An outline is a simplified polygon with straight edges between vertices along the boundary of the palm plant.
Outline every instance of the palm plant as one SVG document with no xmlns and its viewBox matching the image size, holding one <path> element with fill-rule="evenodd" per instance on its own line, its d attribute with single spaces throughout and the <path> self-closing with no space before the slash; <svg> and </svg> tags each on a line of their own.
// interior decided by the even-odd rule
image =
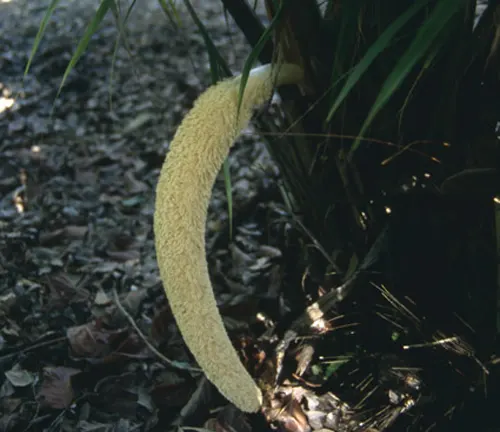
<svg viewBox="0 0 500 432">
<path fill-rule="evenodd" d="M 363 305 L 362 323 L 377 330 L 359 330 L 357 350 L 383 357 L 383 334 L 388 327 L 374 322 L 373 314 L 392 322 L 392 332 L 406 334 L 396 344 L 418 341 L 428 348 L 411 359 L 397 358 L 408 366 L 418 364 L 430 387 L 449 386 L 449 382 L 437 379 L 435 371 L 445 375 L 437 365 L 450 362 L 468 378 L 462 381 L 463 388 L 478 380 L 487 367 L 482 363 L 492 355 L 497 332 L 495 307 L 497 294 L 495 256 L 499 238 L 495 227 L 493 195 L 498 191 L 498 146 L 496 132 L 499 111 L 495 104 L 498 81 L 496 62 L 497 2 L 492 1 L 475 24 L 477 1 L 330 1 L 321 5 L 314 1 L 266 2 L 274 37 L 274 49 L 260 50 L 270 31 L 256 38 L 258 23 L 245 1 L 222 1 L 238 23 L 262 61 L 269 61 L 270 53 L 304 66 L 307 81 L 302 95 L 282 93 L 286 109 L 294 121 L 268 145 L 281 170 L 296 213 L 301 215 L 301 227 L 321 252 L 308 256 L 308 264 L 315 265 L 321 286 L 349 287 L 367 267 L 363 260 L 377 236 L 385 236 L 369 256 L 380 253 L 377 266 L 390 290 L 382 288 L 384 301 L 400 312 L 390 313 L 365 287 L 352 294 L 348 305 L 339 306 L 338 288 L 319 299 L 324 311 L 334 305 L 353 314 L 352 304 Z M 442 413 L 457 406 L 450 394 L 437 391 L 433 395 L 442 402 Z M 451 346 L 444 343 L 440 358 L 435 358 L 434 342 L 446 340 L 448 334 L 458 337 Z M 389 416 L 384 419 L 367 416 L 378 429 Z M 466 356 L 476 365 L 457 366 Z M 411 311 L 412 318 L 403 325 L 400 319 Z M 379 368 L 381 375 L 389 372 L 394 365 Z M 376 339 L 378 346 L 369 348 L 368 339 Z M 450 360 L 447 350 L 462 358 Z M 369 392 L 365 389 L 357 400 L 363 400 Z M 372 390 L 380 389 L 380 379 Z M 404 296 L 412 300 L 400 303 Z M 287 101 L 295 104 L 288 110 Z"/>
</svg>

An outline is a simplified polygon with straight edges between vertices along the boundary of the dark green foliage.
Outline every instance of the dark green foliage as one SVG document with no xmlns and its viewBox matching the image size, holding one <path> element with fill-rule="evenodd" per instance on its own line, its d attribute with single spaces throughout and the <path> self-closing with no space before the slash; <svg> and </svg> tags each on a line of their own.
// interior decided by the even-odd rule
<svg viewBox="0 0 500 432">
<path fill-rule="evenodd" d="M 442 413 L 467 401 L 466 388 L 486 385 L 482 378 L 483 368 L 495 350 L 496 330 L 498 222 L 494 219 L 494 195 L 500 192 L 496 123 L 500 118 L 499 91 L 495 12 L 496 2 L 492 2 L 474 26 L 476 2 L 471 0 L 330 0 L 322 10 L 315 1 L 291 0 L 279 3 L 284 7 L 274 37 L 274 53 L 279 59 L 303 64 L 307 76 L 300 95 L 294 88 L 282 91 L 285 134 L 266 128 L 270 149 L 281 170 L 288 202 L 301 221 L 301 261 L 289 281 L 298 287 L 300 274 L 308 266 L 313 298 L 318 285 L 335 287 L 347 282 L 384 226 L 387 231 L 375 265 L 369 268 L 377 271 L 376 283 L 385 285 L 397 301 L 393 303 L 413 311 L 418 320 L 401 323 L 403 334 L 394 345 L 389 336 L 383 324 L 370 317 L 382 299 L 368 295 L 369 285 L 357 282 L 346 301 L 335 295 L 323 303 L 323 309 L 338 308 L 360 324 L 357 342 L 366 352 L 358 356 L 367 372 L 366 351 L 379 358 L 408 343 L 422 344 L 455 335 L 463 345 L 450 358 L 447 348 L 428 348 L 421 353 L 394 357 L 404 366 L 421 365 L 428 389 L 419 394 L 439 399 L 441 403 L 425 407 L 423 418 L 412 425 L 416 431 L 429 426 L 438 418 L 439 429 L 449 424 Z M 247 36 L 260 30 L 255 18 L 244 20 L 243 1 L 223 1 Z M 451 381 L 459 379 L 460 392 L 452 396 Z M 393 359 L 378 369 L 381 375 L 391 370 Z M 267 1 L 268 9 L 276 11 L 276 2 Z M 459 424 L 465 417 L 458 414 L 451 420 Z M 340 371 L 356 368 L 350 361 Z M 261 52 L 261 61 L 269 61 L 268 53 Z M 476 397 L 470 406 L 481 405 Z M 343 382 L 338 376 L 334 389 Z M 448 384 L 448 390 L 437 390 Z"/>
</svg>

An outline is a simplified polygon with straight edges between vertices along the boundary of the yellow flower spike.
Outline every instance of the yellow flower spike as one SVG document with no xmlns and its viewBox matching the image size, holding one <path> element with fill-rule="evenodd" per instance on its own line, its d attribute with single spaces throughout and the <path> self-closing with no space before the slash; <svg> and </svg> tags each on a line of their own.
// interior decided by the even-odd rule
<svg viewBox="0 0 500 432">
<path fill-rule="evenodd" d="M 154 219 L 154 231 L 158 264 L 166 295 L 184 340 L 207 377 L 229 401 L 245 412 L 257 412 L 263 402 L 260 390 L 242 364 L 227 334 L 217 307 L 208 273 L 205 246 L 205 229 L 208 205 L 215 179 L 235 139 L 250 120 L 255 107 L 265 102 L 271 97 L 274 84 L 278 85 L 298 83 L 302 80 L 303 73 L 300 67 L 289 63 L 278 66 L 266 65 L 253 69 L 248 78 L 238 114 L 238 100 L 240 77 L 232 78 L 220 82 L 207 89 L 196 101 L 179 126 L 172 142 L 160 175 L 156 193 L 156 205 Z"/>
</svg>

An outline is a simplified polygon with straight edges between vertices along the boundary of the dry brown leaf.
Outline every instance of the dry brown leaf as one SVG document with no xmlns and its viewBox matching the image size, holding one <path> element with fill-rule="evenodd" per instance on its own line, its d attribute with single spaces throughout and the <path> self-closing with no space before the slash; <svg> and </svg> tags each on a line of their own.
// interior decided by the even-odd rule
<svg viewBox="0 0 500 432">
<path fill-rule="evenodd" d="M 110 344 L 118 337 L 122 337 L 127 332 L 125 329 L 119 330 L 108 330 L 99 328 L 95 322 L 68 328 L 66 333 L 73 352 L 77 357 L 92 358 L 101 358 L 110 353 L 113 348 Z"/>
<path fill-rule="evenodd" d="M 73 301 L 80 301 L 87 300 L 90 295 L 86 290 L 76 287 L 73 281 L 69 275 L 63 272 L 59 272 L 46 277 L 46 283 L 49 288 L 49 300 L 50 304 L 67 304 Z"/>
<path fill-rule="evenodd" d="M 72 327 L 67 330 L 67 336 L 74 355 L 80 357 L 99 363 L 112 363 L 125 356 L 133 356 L 136 358 L 146 358 L 152 354 L 147 350 L 143 340 L 138 335 L 130 332 L 128 328 L 122 328 L 115 330 L 108 329 L 101 327 L 97 322 L 93 322 L 80 326 Z"/>
<path fill-rule="evenodd" d="M 38 398 L 42 405 L 50 408 L 59 409 L 63 409 L 69 407 L 74 397 L 74 393 L 71 383 L 71 377 L 81 372 L 80 370 L 72 368 L 62 367 L 46 367 L 44 370 L 42 385 L 38 394 Z"/>
</svg>

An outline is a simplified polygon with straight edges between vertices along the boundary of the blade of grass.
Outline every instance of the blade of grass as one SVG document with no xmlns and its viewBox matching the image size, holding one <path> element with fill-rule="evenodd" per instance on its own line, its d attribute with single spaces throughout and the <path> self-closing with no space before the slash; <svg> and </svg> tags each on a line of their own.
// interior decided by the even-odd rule
<svg viewBox="0 0 500 432">
<path fill-rule="evenodd" d="M 132 51 L 130 48 L 126 34 L 126 28 L 125 26 L 137 1 L 138 0 L 133 0 L 129 6 L 123 19 L 121 17 L 121 8 L 119 2 L 117 5 L 114 1 L 110 8 L 114 16 L 118 31 L 113 52 L 112 59 L 109 76 L 109 90 L 108 97 L 110 110 L 113 110 L 112 97 L 112 85 L 113 81 L 115 64 L 119 46 L 121 41 L 123 40 L 124 46 L 128 53 L 131 58 L 133 57 Z"/>
<path fill-rule="evenodd" d="M 199 30 L 203 38 L 208 51 L 212 82 L 215 83 L 221 78 L 220 74 L 221 68 L 224 76 L 232 76 L 230 69 L 213 42 L 206 28 L 198 16 L 195 10 L 189 0 L 184 0 L 184 3 L 189 13 Z"/>
<path fill-rule="evenodd" d="M 249 2 L 242 0 L 221 0 L 224 10 L 224 15 L 230 14 L 242 34 L 244 35 L 250 46 L 255 46 L 265 29 L 265 27 L 262 21 L 257 15 Z M 259 58 L 263 63 L 267 63 L 271 61 L 273 57 L 273 45 L 272 40 L 268 42 L 261 52 Z"/>
<path fill-rule="evenodd" d="M 425 60 L 421 70 L 416 78 L 414 83 L 411 86 L 400 110 L 400 114 L 398 115 L 398 119 L 399 129 L 401 129 L 405 110 L 419 82 L 424 75 L 427 70 L 431 67 L 435 59 L 437 58 L 443 47 L 447 42 L 449 34 L 445 32 L 438 38 L 437 42 Z"/>
<path fill-rule="evenodd" d="M 64 73 L 60 86 L 56 95 L 56 100 L 59 95 L 71 71 L 87 48 L 91 38 L 96 31 L 106 14 L 113 5 L 115 7 L 114 0 L 102 0 L 93 18 L 89 24 L 83 36 L 80 40 L 74 53 Z"/>
<path fill-rule="evenodd" d="M 60 0 L 52 0 L 52 1 L 46 11 L 43 18 L 34 41 L 33 45 L 24 73 L 25 78 L 28 73 L 34 57 L 38 49 L 40 43 L 42 39 L 47 25 L 50 18 L 57 7 Z"/>
<path fill-rule="evenodd" d="M 336 41 L 333 62 L 331 81 L 336 81 L 338 76 L 344 74 L 346 70 L 352 69 L 351 59 L 354 57 L 360 46 L 359 38 L 362 37 L 362 31 L 359 30 L 360 12 L 364 4 L 364 0 L 352 0 L 347 3 L 345 7 L 334 28 L 338 28 L 338 35 L 332 39 Z M 332 102 L 335 97 L 332 92 Z"/>
<path fill-rule="evenodd" d="M 179 15 L 177 9 L 176 9 L 174 0 L 169 0 L 167 5 L 166 0 L 158 0 L 158 2 L 160 6 L 166 15 L 169 20 L 174 26 L 181 27 L 182 23 Z"/>
<path fill-rule="evenodd" d="M 396 35 L 409 20 L 423 7 L 431 0 L 421 0 L 415 4 L 399 17 L 385 30 L 371 47 L 367 51 L 365 55 L 359 63 L 355 67 L 350 74 L 344 86 L 329 111 L 325 122 L 330 122 L 333 116 L 341 104 L 377 57 L 389 46 Z"/>
<path fill-rule="evenodd" d="M 284 3 L 286 2 L 281 2 L 277 11 L 270 24 L 263 33 L 247 58 L 243 67 L 241 75 L 241 79 L 239 92 L 238 97 L 238 114 L 241 107 L 242 99 L 250 71 L 258 58 L 261 52 L 270 38 L 273 30 L 276 25 L 281 17 L 283 11 Z"/>
<path fill-rule="evenodd" d="M 468 0 L 440 0 L 430 15 L 420 28 L 410 46 L 403 55 L 385 81 L 380 92 L 367 117 L 359 133 L 359 137 L 363 135 L 375 117 L 385 105 L 414 67 L 431 48 L 441 32 L 443 31 L 452 18 L 461 8 L 465 6 Z M 360 145 L 361 139 L 357 138 L 351 148 L 348 155 L 348 159 L 352 159 L 354 153 Z"/>
<path fill-rule="evenodd" d="M 109 76 L 109 90 L 108 94 L 109 108 L 113 112 L 112 87 L 113 80 L 114 74 L 114 69 L 119 46 L 123 35 L 123 37 L 126 46 L 126 41 L 124 28 L 124 24 L 130 14 L 132 9 L 136 2 L 136 0 L 133 0 L 131 4 L 123 21 L 119 18 L 121 17 L 120 10 L 120 5 L 115 4 L 111 7 L 114 17 L 118 27 L 118 31 L 114 46 L 110 69 Z"/>
</svg>

